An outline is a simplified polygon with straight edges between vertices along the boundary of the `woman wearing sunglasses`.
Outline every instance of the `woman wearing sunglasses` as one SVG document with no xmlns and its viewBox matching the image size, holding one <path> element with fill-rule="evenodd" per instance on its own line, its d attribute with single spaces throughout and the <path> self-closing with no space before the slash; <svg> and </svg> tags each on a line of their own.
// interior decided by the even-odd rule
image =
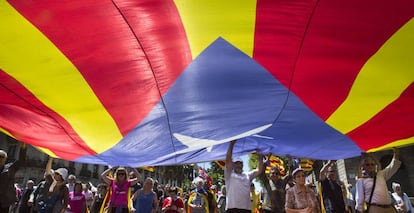
<svg viewBox="0 0 414 213">
<path fill-rule="evenodd" d="M 130 186 L 136 184 L 139 180 L 139 175 L 136 169 L 133 169 L 133 171 L 136 175 L 137 178 L 129 179 L 127 169 L 123 167 L 120 167 L 115 170 L 114 177 L 109 176 L 109 174 L 113 169 L 109 168 L 102 173 L 101 176 L 104 182 L 108 184 L 110 189 L 110 197 L 108 205 L 108 212 L 113 213 L 130 213 Z"/>
</svg>

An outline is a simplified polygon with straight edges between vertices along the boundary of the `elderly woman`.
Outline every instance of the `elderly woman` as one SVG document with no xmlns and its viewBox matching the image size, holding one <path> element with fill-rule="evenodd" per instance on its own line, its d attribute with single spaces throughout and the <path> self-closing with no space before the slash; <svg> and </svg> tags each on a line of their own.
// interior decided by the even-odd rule
<svg viewBox="0 0 414 213">
<path fill-rule="evenodd" d="M 287 190 L 286 196 L 286 200 L 285 205 L 286 213 L 319 213 L 320 209 L 315 195 L 314 191 L 305 185 L 305 180 L 306 176 L 304 170 L 301 168 L 297 168 L 292 172 L 293 180 L 295 181 L 295 185 Z"/>
<path fill-rule="evenodd" d="M 413 208 L 411 204 L 410 200 L 406 193 L 404 193 L 401 189 L 401 185 L 398 183 L 394 182 L 393 181 L 392 186 L 393 191 L 392 196 L 395 201 L 395 209 L 398 211 L 396 212 L 411 213 L 413 212 Z"/>
<path fill-rule="evenodd" d="M 102 173 L 101 176 L 104 182 L 108 184 L 111 191 L 109 206 L 107 206 L 111 209 L 110 212 L 115 213 L 130 213 L 130 199 L 129 195 L 130 191 L 130 186 L 135 184 L 140 180 L 137 178 L 129 179 L 129 177 L 126 168 L 120 167 L 116 169 L 114 178 L 108 176 L 108 175 L 112 169 L 110 167 Z M 136 169 L 133 169 L 138 178 L 139 175 Z"/>
<path fill-rule="evenodd" d="M 204 183 L 204 180 L 200 177 L 198 177 L 193 180 L 193 184 L 194 184 L 196 188 L 190 193 L 188 201 L 188 213 L 208 213 L 209 211 L 207 193 L 203 187 Z"/>
</svg>

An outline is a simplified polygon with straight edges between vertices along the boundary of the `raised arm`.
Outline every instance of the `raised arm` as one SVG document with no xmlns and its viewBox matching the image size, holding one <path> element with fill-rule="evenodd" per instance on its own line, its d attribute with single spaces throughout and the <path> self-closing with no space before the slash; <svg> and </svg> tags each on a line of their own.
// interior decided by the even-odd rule
<svg viewBox="0 0 414 213">
<path fill-rule="evenodd" d="M 234 140 L 230 142 L 229 145 L 226 156 L 226 160 L 225 165 L 226 169 L 230 169 L 229 170 L 233 169 L 232 155 L 233 151 L 234 145 L 236 142 L 236 140 Z"/>
<path fill-rule="evenodd" d="M 256 152 L 256 154 L 258 158 L 258 162 L 257 169 L 255 173 L 255 177 L 257 177 L 264 172 L 263 154 L 262 153 L 260 149 L 257 149 Z"/>
<path fill-rule="evenodd" d="M 111 181 L 112 179 L 108 177 L 108 175 L 111 171 L 112 169 L 110 166 L 108 169 L 104 171 L 101 175 L 102 180 L 109 185 L 111 184 Z"/>
<path fill-rule="evenodd" d="M 45 170 L 46 170 L 45 173 L 45 178 L 47 175 L 51 175 L 52 167 L 53 158 L 49 156 L 48 162 L 47 162 Z"/>
<path fill-rule="evenodd" d="M 133 173 L 134 173 L 136 177 L 131 179 L 130 178 L 131 184 L 132 185 L 133 185 L 137 184 L 140 179 L 141 179 L 141 175 L 139 173 L 136 168 L 133 168 L 131 169 Z"/>
<path fill-rule="evenodd" d="M 396 148 L 394 147 L 392 148 L 393 152 L 393 159 L 395 160 L 399 160 L 399 150 Z"/>
<path fill-rule="evenodd" d="M 319 178 L 320 181 L 322 181 L 326 179 L 326 174 L 328 170 L 328 169 L 330 166 L 334 166 L 332 165 L 336 162 L 335 161 L 329 160 L 327 164 L 324 165 L 320 171 Z"/>
</svg>

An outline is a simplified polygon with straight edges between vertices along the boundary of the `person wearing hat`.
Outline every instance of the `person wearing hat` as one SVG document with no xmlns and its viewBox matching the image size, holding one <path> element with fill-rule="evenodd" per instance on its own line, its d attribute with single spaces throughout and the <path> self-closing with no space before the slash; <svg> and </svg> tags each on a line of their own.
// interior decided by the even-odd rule
<svg viewBox="0 0 414 213">
<path fill-rule="evenodd" d="M 15 180 L 15 175 L 21 166 L 25 162 L 26 154 L 26 145 L 22 143 L 20 147 L 20 151 L 19 160 L 12 162 L 6 163 L 8 156 L 6 151 L 0 149 L 0 187 L 1 191 L 0 202 L 0 213 L 8 213 L 10 206 L 16 202 L 16 190 L 14 185 L 16 181 Z"/>
<path fill-rule="evenodd" d="M 233 150 L 236 140 L 232 140 L 229 145 L 226 156 L 226 160 L 224 174 L 227 191 L 227 196 L 226 203 L 227 213 L 251 213 L 250 185 L 252 183 L 253 179 L 260 175 L 263 171 L 263 157 L 259 149 L 255 152 L 258 156 L 258 164 L 257 168 L 249 172 L 243 172 L 243 162 L 241 158 L 232 159 Z"/>
<path fill-rule="evenodd" d="M 413 208 L 410 200 L 407 194 L 402 191 L 400 183 L 394 182 L 393 181 L 392 186 L 393 191 L 392 196 L 395 202 L 394 205 L 394 206 L 398 213 L 399 212 L 413 213 Z"/>
<path fill-rule="evenodd" d="M 53 180 L 49 188 L 48 197 L 45 203 L 44 209 L 38 211 L 41 212 L 49 212 L 51 208 L 53 213 L 63 213 L 66 211 L 69 201 L 69 190 L 65 183 L 65 181 L 68 175 L 68 170 L 65 168 L 59 168 L 53 171 L 52 176 Z M 49 175 L 52 170 L 52 166 L 53 158 L 50 156 L 46 168 L 46 175 Z"/>
<path fill-rule="evenodd" d="M 306 181 L 306 177 L 305 172 L 302 168 L 297 168 L 292 172 L 293 180 L 295 181 L 295 185 L 287 190 L 286 195 L 286 200 L 285 205 L 286 213 L 293 213 L 299 212 L 314 213 L 319 213 L 320 211 L 319 205 L 314 192 L 311 188 L 309 188 L 305 185 Z"/>
</svg>

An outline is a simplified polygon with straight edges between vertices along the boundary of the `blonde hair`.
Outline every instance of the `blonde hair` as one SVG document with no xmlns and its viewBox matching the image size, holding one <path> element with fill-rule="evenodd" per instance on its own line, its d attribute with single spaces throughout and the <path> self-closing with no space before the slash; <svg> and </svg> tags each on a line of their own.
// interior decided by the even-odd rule
<svg viewBox="0 0 414 213">
<path fill-rule="evenodd" d="M 125 173 L 124 177 L 125 175 L 125 181 L 128 181 L 129 179 L 128 173 L 126 169 L 127 168 L 121 167 L 120 167 L 116 169 L 115 174 L 115 181 L 117 182 L 119 181 L 118 174 L 119 172 L 123 172 Z"/>
</svg>

